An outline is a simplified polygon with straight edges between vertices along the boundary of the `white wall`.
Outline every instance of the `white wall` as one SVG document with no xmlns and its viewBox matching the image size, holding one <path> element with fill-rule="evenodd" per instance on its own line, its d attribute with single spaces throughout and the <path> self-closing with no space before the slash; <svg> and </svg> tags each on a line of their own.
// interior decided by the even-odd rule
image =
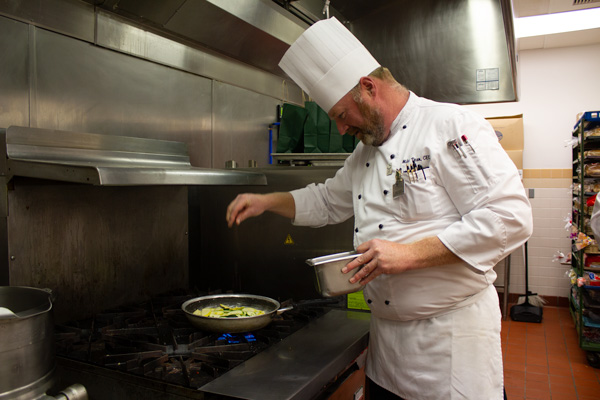
<svg viewBox="0 0 600 400">
<path fill-rule="evenodd" d="M 518 84 L 519 101 L 512 103 L 498 103 L 466 106 L 486 117 L 490 117 L 523 114 L 525 138 L 523 169 L 563 169 L 572 167 L 571 149 L 565 146 L 565 141 L 570 140 L 577 113 L 583 111 L 600 110 L 600 45 L 574 47 L 523 51 L 518 54 Z"/>
<path fill-rule="evenodd" d="M 523 114 L 524 126 L 524 144 L 523 169 L 572 169 L 572 148 L 566 144 L 572 137 L 572 132 L 578 112 L 600 110 L 600 45 L 523 51 L 518 54 L 518 81 L 519 102 L 500 103 L 466 106 L 486 117 L 505 116 Z M 552 260 L 557 251 L 569 254 L 571 243 L 565 222 L 571 211 L 571 193 L 569 188 L 534 187 L 534 198 L 530 199 L 533 208 L 534 232 L 528 243 L 529 289 L 533 292 L 547 296 L 568 297 L 570 284 L 565 274 L 571 267 Z M 510 293 L 525 293 L 524 258 L 520 249 L 511 256 Z M 499 282 L 502 281 L 503 269 L 499 267 Z"/>
</svg>

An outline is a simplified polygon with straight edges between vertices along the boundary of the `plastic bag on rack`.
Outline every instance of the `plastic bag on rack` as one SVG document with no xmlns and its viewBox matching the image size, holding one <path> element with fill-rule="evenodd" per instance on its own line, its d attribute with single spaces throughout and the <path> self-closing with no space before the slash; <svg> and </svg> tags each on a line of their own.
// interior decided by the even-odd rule
<svg viewBox="0 0 600 400">
<path fill-rule="evenodd" d="M 576 137 L 571 138 L 573 139 L 565 140 L 565 147 L 571 147 L 573 148 L 579 145 L 579 139 L 580 138 Z"/>
<path fill-rule="evenodd" d="M 579 232 L 576 237 L 575 242 L 575 247 L 578 251 L 585 248 L 596 243 L 594 239 L 591 238 L 582 232 Z"/>
<path fill-rule="evenodd" d="M 587 137 L 591 137 L 600 136 L 600 127 L 595 127 L 593 128 L 584 130 L 584 136 Z"/>
<path fill-rule="evenodd" d="M 304 153 L 329 153 L 330 129 L 331 121 L 327 113 L 314 102 L 312 101 L 306 101 L 305 104 L 307 115 L 304 126 Z"/>
<path fill-rule="evenodd" d="M 553 257 L 552 262 L 561 262 L 565 261 L 566 258 L 564 254 L 559 250 L 558 250 L 554 253 Z"/>
<path fill-rule="evenodd" d="M 343 136 L 338 132 L 337 126 L 335 122 L 331 120 L 330 123 L 330 130 L 329 153 L 344 153 L 345 151 L 343 144 L 343 137 L 348 135 Z"/>
<path fill-rule="evenodd" d="M 590 164 L 586 164 L 584 170 L 586 176 L 595 177 L 600 177 L 600 163 L 592 163 Z"/>
<path fill-rule="evenodd" d="M 279 135 L 277 143 L 277 153 L 295 153 L 302 152 L 303 146 L 303 134 L 305 122 L 307 115 L 306 110 L 302 107 L 288 103 L 284 103 L 282 107 L 282 116 L 280 124 Z"/>
<path fill-rule="evenodd" d="M 565 224 L 565 225 L 564 229 L 568 231 L 571 230 L 572 224 L 572 215 L 570 214 L 569 213 L 565 219 L 564 218 Z"/>
</svg>

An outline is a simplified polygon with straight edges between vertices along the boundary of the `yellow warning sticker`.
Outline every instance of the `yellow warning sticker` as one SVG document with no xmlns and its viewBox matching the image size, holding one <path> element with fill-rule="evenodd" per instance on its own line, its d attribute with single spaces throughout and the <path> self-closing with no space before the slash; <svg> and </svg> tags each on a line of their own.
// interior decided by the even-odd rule
<svg viewBox="0 0 600 400">
<path fill-rule="evenodd" d="M 284 244 L 287 245 L 291 245 L 295 244 L 290 234 L 288 234 L 285 240 Z"/>
</svg>

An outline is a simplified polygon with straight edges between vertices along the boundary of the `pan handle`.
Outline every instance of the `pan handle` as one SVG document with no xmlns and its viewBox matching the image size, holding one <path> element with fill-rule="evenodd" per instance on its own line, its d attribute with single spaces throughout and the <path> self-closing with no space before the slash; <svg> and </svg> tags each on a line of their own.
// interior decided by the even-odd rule
<svg viewBox="0 0 600 400">
<path fill-rule="evenodd" d="M 279 309 L 276 312 L 278 316 L 284 312 L 292 310 L 294 308 L 293 304 L 292 306 L 283 307 Z"/>
</svg>

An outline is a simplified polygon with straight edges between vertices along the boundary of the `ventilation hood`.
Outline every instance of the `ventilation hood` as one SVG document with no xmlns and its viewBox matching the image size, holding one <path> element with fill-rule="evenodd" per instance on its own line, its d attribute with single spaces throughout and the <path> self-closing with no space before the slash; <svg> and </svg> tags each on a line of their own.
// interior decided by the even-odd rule
<svg viewBox="0 0 600 400">
<path fill-rule="evenodd" d="M 344 23 L 365 45 L 383 66 L 387 66 L 401 83 L 418 94 L 435 100 L 466 104 L 509 101 L 516 101 L 516 68 L 515 45 L 512 21 L 512 5 L 510 0 L 423 0 L 417 1 L 395 0 L 192 0 L 147 1 L 126 0 L 85 0 L 100 9 L 117 14 L 147 29 L 194 46 L 210 49 L 285 78 L 285 74 L 277 64 L 287 49 L 309 25 L 328 16 L 334 16 Z"/>
</svg>

